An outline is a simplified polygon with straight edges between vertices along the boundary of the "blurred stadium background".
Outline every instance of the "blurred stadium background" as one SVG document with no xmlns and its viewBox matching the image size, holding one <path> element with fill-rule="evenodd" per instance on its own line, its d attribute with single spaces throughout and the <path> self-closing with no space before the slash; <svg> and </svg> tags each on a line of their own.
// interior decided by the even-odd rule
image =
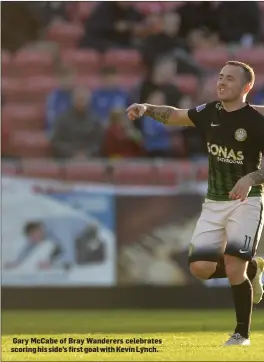
<svg viewBox="0 0 264 362">
<path fill-rule="evenodd" d="M 188 246 L 206 190 L 207 171 L 206 150 L 196 130 L 177 127 L 169 129 L 146 116 L 132 124 L 126 119 L 125 108 L 133 102 L 144 102 L 188 108 L 213 100 L 215 96 L 215 81 L 219 70 L 227 60 L 234 59 L 249 63 L 256 71 L 256 85 L 248 100 L 256 104 L 264 104 L 264 2 L 158 2 L 77 2 L 41 2 L 2 2 L 2 55 L 1 59 L 2 85 L 1 101 L 2 105 L 2 281 L 3 291 L 2 304 L 3 308 L 138 307 L 203 308 L 230 307 L 232 303 L 226 280 L 203 283 L 191 277 L 187 266 Z M 262 237 L 258 254 L 264 256 L 264 241 Z"/>
</svg>

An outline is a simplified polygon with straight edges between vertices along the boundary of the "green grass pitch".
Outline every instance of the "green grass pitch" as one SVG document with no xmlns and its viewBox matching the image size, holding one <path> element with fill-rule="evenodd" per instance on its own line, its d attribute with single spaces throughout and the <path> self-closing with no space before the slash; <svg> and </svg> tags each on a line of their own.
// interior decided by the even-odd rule
<svg viewBox="0 0 264 362">
<path fill-rule="evenodd" d="M 235 322 L 234 312 L 230 310 L 198 311 L 176 310 L 124 310 L 102 311 L 97 310 L 79 311 L 2 311 L 2 361 L 9 361 L 159 361 L 236 361 L 264 361 L 264 309 L 258 309 L 253 312 L 251 343 L 251 347 L 222 347 L 222 344 L 233 330 Z M 122 340 L 123 344 L 112 343 L 104 344 L 86 344 L 86 338 L 105 338 Z M 11 352 L 11 348 L 47 348 L 47 352 Z M 57 339 L 57 344 L 32 343 L 31 338 L 41 338 L 41 337 Z M 161 339 L 163 343 L 156 343 L 144 344 L 142 339 Z M 28 346 L 13 342 L 14 338 L 30 340 Z M 85 340 L 82 346 L 78 340 L 76 344 L 69 344 L 69 338 Z M 131 344 L 126 341 L 134 338 L 141 339 L 141 343 Z M 49 352 L 48 348 L 64 348 L 64 352 Z M 107 346 L 113 347 L 112 352 L 104 352 L 99 350 Z M 121 348 L 135 348 L 135 351 L 124 350 Z M 98 348 L 90 353 L 87 348 Z M 149 349 L 155 347 L 156 351 Z M 72 351 L 68 352 L 71 346 Z"/>
</svg>

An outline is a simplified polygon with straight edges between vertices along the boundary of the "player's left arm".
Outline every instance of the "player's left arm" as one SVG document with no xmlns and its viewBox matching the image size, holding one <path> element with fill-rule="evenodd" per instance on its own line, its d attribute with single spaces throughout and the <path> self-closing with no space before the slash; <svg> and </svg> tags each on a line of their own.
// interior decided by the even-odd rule
<svg viewBox="0 0 264 362">
<path fill-rule="evenodd" d="M 229 194 L 230 198 L 235 199 L 239 199 L 243 201 L 247 198 L 252 186 L 256 186 L 259 185 L 264 184 L 264 164 L 262 168 L 254 172 L 248 174 L 241 178 L 236 184 Z M 262 116 L 261 119 L 258 119 L 260 123 L 255 127 L 256 131 L 256 139 L 259 143 L 262 150 L 264 156 L 264 121 Z M 255 108 L 260 114 L 264 116 L 264 106 L 254 105 L 253 108 Z"/>
<path fill-rule="evenodd" d="M 264 184 L 264 167 L 261 168 L 261 169 L 254 172 L 248 174 L 241 178 L 236 184 L 232 190 L 229 194 L 230 198 L 235 200 L 239 199 L 243 202 L 247 197 L 250 191 L 252 186 L 254 186 Z"/>
<path fill-rule="evenodd" d="M 247 175 L 247 176 L 251 182 L 251 186 L 259 185 L 264 184 L 264 165 L 260 170 L 253 172 Z"/>
</svg>

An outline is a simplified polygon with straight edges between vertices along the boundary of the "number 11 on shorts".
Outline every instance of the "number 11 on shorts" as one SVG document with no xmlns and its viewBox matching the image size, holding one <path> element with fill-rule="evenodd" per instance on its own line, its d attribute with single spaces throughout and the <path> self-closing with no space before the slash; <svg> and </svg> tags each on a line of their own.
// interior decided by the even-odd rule
<svg viewBox="0 0 264 362">
<path fill-rule="evenodd" d="M 250 244 L 251 240 L 251 237 L 247 235 L 245 235 L 245 241 L 243 249 L 248 251 L 249 249 Z"/>
</svg>

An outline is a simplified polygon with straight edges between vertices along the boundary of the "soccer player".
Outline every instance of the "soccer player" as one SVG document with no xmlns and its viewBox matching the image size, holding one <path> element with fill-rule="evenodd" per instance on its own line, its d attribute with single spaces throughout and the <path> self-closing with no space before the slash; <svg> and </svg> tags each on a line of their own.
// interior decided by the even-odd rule
<svg viewBox="0 0 264 362">
<path fill-rule="evenodd" d="M 264 168 L 261 168 L 262 155 L 264 155 L 264 107 L 251 105 L 246 100 L 247 95 L 254 85 L 255 76 L 252 68 L 246 64 L 236 61 L 229 61 L 220 72 L 217 84 L 217 101 L 204 104 L 192 109 L 179 109 L 168 106 L 158 106 L 147 104 L 133 104 L 127 110 L 129 119 L 133 120 L 145 114 L 166 125 L 196 126 L 202 134 L 207 144 L 209 165 L 208 190 L 202 209 L 201 215 L 197 223 L 190 246 L 189 255 L 190 270 L 194 276 L 201 279 L 220 278 L 228 277 L 231 287 L 235 307 L 237 324 L 234 332 L 224 345 L 250 345 L 249 337 L 253 302 L 259 303 L 263 295 L 262 277 L 264 269 L 264 260 L 259 257 L 254 258 L 264 223 L 263 205 L 264 201 Z"/>
</svg>

